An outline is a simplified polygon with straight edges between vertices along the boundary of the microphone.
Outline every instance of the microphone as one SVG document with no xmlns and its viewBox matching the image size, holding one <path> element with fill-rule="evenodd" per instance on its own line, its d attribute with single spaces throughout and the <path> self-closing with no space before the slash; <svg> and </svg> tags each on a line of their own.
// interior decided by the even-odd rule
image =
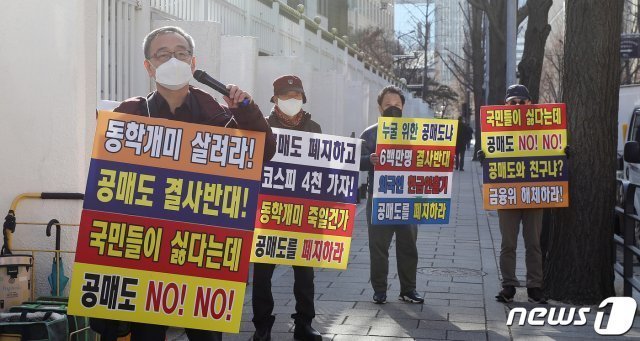
<svg viewBox="0 0 640 341">
<path fill-rule="evenodd" d="M 220 82 L 212 77 L 203 70 L 198 69 L 194 71 L 193 76 L 197 81 L 210 87 L 216 91 L 228 97 L 229 97 L 229 92 L 225 85 Z M 251 102 L 246 98 L 238 105 L 243 107 L 248 105 Z"/>
</svg>

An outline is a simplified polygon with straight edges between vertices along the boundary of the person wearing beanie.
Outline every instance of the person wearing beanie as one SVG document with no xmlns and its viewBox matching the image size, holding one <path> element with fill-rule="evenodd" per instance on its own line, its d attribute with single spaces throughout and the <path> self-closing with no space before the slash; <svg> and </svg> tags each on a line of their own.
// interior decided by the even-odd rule
<svg viewBox="0 0 640 341">
<path fill-rule="evenodd" d="M 529 302 L 543 304 L 547 303 L 542 289 L 543 285 L 543 267 L 540 240 L 542 228 L 543 208 L 528 208 L 526 209 L 498 209 L 499 225 L 502 238 L 499 264 L 502 277 L 502 289 L 495 298 L 500 302 L 507 303 L 512 302 L 516 292 L 516 286 L 520 286 L 516 274 L 516 252 L 519 230 L 522 222 L 522 232 L 525 246 L 526 284 Z M 505 99 L 505 105 L 531 105 L 531 100 L 528 89 L 524 85 L 517 84 L 507 87 Z M 480 161 L 484 163 L 485 153 L 480 149 L 477 154 Z"/>
</svg>

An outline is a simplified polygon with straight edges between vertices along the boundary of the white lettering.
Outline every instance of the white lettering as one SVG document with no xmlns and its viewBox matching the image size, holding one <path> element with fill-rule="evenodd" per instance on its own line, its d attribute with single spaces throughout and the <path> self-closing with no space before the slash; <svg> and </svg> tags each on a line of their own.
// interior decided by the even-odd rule
<svg viewBox="0 0 640 341">
<path fill-rule="evenodd" d="M 544 326 L 545 320 L 544 318 L 548 312 L 546 308 L 542 307 L 536 307 L 530 311 L 529 316 L 527 321 L 529 325 L 536 326 Z"/>
<path fill-rule="evenodd" d="M 527 313 L 526 309 L 522 307 L 515 307 L 509 311 L 509 313 L 507 321 L 507 326 L 512 326 L 514 318 L 516 313 L 521 313 L 518 325 L 523 326 L 525 322 Z"/>
<path fill-rule="evenodd" d="M 604 311 L 598 311 L 596 317 L 594 325 L 594 330 L 600 335 L 621 335 L 629 331 L 633 323 L 636 309 L 637 309 L 637 303 L 634 298 L 628 297 L 609 297 L 602 302 L 599 306 L 599 308 L 603 308 L 610 304 L 611 304 L 611 312 L 606 327 L 602 329 L 602 324 L 604 316 Z"/>
</svg>

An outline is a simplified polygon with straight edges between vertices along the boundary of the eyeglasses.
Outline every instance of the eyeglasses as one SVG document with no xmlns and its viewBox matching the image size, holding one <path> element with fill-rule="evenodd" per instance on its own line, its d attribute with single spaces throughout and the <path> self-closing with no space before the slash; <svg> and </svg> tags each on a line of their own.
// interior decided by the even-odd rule
<svg viewBox="0 0 640 341">
<path fill-rule="evenodd" d="M 156 59 L 163 63 L 167 61 L 172 58 L 172 56 L 181 61 L 189 61 L 192 56 L 192 51 L 188 50 L 178 50 L 173 52 L 167 51 L 161 51 L 157 52 L 151 56 L 151 57 Z"/>
<path fill-rule="evenodd" d="M 523 105 L 527 102 L 524 100 L 512 100 L 507 103 L 510 105 Z"/>
</svg>

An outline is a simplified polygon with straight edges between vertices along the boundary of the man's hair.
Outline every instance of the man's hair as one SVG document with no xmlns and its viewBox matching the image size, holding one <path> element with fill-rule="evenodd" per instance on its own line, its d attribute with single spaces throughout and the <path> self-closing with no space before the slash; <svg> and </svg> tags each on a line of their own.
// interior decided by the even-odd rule
<svg viewBox="0 0 640 341">
<path fill-rule="evenodd" d="M 174 26 L 165 26 L 154 30 L 147 34 L 143 41 L 143 48 L 145 59 L 151 59 L 150 45 L 153 40 L 158 36 L 162 34 L 175 33 L 183 37 L 187 41 L 189 46 L 189 50 L 193 52 L 195 45 L 193 38 L 181 28 Z"/>
<path fill-rule="evenodd" d="M 392 85 L 389 85 L 382 89 L 377 98 L 377 102 L 381 107 L 384 96 L 390 93 L 396 94 L 400 96 L 403 107 L 405 103 L 405 98 L 400 88 L 397 87 Z"/>
</svg>

